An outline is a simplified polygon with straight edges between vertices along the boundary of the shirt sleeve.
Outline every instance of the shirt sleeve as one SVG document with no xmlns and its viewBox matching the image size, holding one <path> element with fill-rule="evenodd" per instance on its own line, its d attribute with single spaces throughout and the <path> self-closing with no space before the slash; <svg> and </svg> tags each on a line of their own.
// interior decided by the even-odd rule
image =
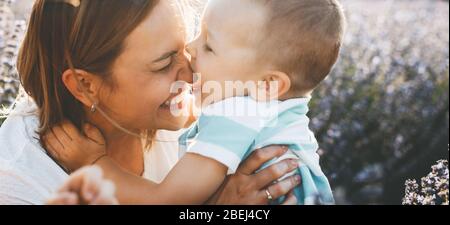
<svg viewBox="0 0 450 225">
<path fill-rule="evenodd" d="M 33 186 L 28 183 L 23 179 L 19 176 L 14 175 L 0 170 L 0 205 L 36 205 L 43 204 L 42 200 L 44 197 L 39 194 L 39 192 L 34 190 Z"/>
<path fill-rule="evenodd" d="M 197 134 L 190 144 L 187 150 L 188 153 L 195 153 L 216 160 L 228 167 L 228 174 L 234 174 L 247 152 L 250 146 L 252 146 L 261 126 L 261 117 L 258 113 L 253 114 L 249 113 L 240 113 L 233 109 L 242 109 L 242 107 L 251 107 L 253 103 L 242 99 L 230 99 L 232 100 L 222 102 L 211 107 L 204 111 L 197 124 Z"/>
</svg>

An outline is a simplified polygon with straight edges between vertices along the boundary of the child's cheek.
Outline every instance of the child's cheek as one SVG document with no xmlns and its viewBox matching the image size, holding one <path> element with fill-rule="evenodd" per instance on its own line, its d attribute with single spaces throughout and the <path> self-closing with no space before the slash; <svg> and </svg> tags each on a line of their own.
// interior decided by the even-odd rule
<svg viewBox="0 0 450 225">
<path fill-rule="evenodd" d="M 202 54 L 199 54 L 199 57 L 197 58 L 196 65 L 197 72 L 201 74 L 202 75 L 202 79 L 206 76 L 208 72 L 208 67 L 211 65 L 208 62 L 207 58 Z"/>
</svg>

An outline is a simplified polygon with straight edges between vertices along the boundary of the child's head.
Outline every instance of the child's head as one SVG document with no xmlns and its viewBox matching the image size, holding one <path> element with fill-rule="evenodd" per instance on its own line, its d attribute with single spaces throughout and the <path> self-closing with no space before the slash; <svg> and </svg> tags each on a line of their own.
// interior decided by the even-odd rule
<svg viewBox="0 0 450 225">
<path fill-rule="evenodd" d="M 278 81 L 278 98 L 306 95 L 319 85 L 330 72 L 338 57 L 345 26 L 345 19 L 341 5 L 335 0 L 210 0 L 205 12 L 202 24 L 202 34 L 189 46 L 190 52 L 193 56 L 193 66 L 196 71 L 202 74 L 203 81 L 219 81 L 223 89 L 226 81 L 265 81 L 267 84 L 272 81 Z"/>
</svg>

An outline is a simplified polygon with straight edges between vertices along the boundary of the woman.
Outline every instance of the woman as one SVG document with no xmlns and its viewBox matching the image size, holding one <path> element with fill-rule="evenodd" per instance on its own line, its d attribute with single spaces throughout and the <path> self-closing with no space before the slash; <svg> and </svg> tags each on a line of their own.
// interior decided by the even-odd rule
<svg viewBox="0 0 450 225">
<path fill-rule="evenodd" d="M 18 60 L 18 68 L 23 88 L 31 98 L 18 104 L 12 115 L 5 122 L 0 131 L 0 204 L 43 204 L 68 177 L 67 172 L 46 154 L 42 139 L 43 135 L 57 125 L 68 119 L 80 130 L 90 130 L 84 124 L 89 123 L 100 129 L 106 141 L 108 155 L 126 172 L 149 179 L 147 182 L 160 182 L 177 160 L 177 131 L 186 126 L 188 118 L 173 116 L 165 103 L 178 96 L 170 93 L 170 86 L 176 81 L 192 82 L 192 74 L 185 51 L 186 31 L 178 2 L 167 0 L 36 0 L 29 26 Z M 286 161 L 257 173 L 253 174 L 263 163 L 281 154 L 283 150 L 275 146 L 258 151 L 244 163 L 239 172 L 227 180 L 209 203 L 216 204 L 267 204 L 269 199 L 287 194 L 296 184 L 290 180 L 266 187 L 289 171 Z M 296 203 L 295 199 L 290 198 L 286 203 Z M 144 144 L 140 134 L 146 134 Z M 125 204 L 135 202 L 120 201 Z M 97 159 L 85 159 L 93 162 Z M 80 162 L 70 162 L 75 165 Z"/>
</svg>

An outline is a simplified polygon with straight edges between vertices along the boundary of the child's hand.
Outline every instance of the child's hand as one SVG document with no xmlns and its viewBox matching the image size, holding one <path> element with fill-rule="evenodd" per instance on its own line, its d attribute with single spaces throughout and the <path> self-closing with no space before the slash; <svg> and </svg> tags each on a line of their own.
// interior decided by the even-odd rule
<svg viewBox="0 0 450 225">
<path fill-rule="evenodd" d="M 103 178 L 102 171 L 99 167 L 94 166 L 90 167 L 86 167 L 75 172 L 69 178 L 53 197 L 48 200 L 47 204 L 52 205 L 117 205 L 118 202 L 115 196 L 115 187 L 112 182 Z"/>
<path fill-rule="evenodd" d="M 64 122 L 63 124 L 54 127 L 44 135 L 43 140 L 47 150 L 50 155 L 63 166 L 70 171 L 74 171 L 84 166 L 91 165 L 104 156 L 106 156 L 106 143 L 100 131 L 91 125 L 85 124 L 83 129 L 86 136 L 82 135 L 72 123 L 68 122 Z"/>
</svg>

